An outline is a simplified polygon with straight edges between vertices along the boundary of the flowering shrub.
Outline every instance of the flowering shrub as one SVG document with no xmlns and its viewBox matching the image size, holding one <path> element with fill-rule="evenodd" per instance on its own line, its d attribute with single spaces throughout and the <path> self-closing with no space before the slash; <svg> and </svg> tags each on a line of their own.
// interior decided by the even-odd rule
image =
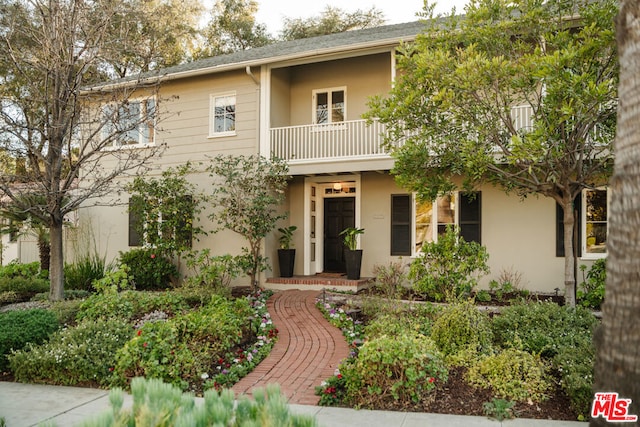
<svg viewBox="0 0 640 427">
<path fill-rule="evenodd" d="M 333 376 L 328 379 L 315 388 L 315 394 L 320 396 L 319 406 L 334 406 L 339 405 L 344 401 L 346 394 L 346 380 L 338 368 L 336 370 Z"/>
<path fill-rule="evenodd" d="M 392 401 L 405 407 L 420 402 L 428 401 L 434 394 L 435 388 L 447 381 L 448 375 L 443 359 L 434 342 L 429 338 L 415 333 L 406 333 L 392 336 L 384 335 L 363 344 L 359 351 L 358 356 L 354 361 L 340 366 L 346 382 L 346 401 L 351 405 L 374 408 L 384 407 Z"/>
<path fill-rule="evenodd" d="M 43 383 L 61 385 L 86 385 L 87 383 L 108 384 L 117 351 L 130 339 L 133 331 L 132 327 L 124 320 L 114 319 L 99 319 L 80 323 L 76 327 L 64 329 L 54 333 L 48 342 L 40 346 L 30 345 L 9 357 L 11 368 L 17 381 L 22 382 Z"/>
</svg>

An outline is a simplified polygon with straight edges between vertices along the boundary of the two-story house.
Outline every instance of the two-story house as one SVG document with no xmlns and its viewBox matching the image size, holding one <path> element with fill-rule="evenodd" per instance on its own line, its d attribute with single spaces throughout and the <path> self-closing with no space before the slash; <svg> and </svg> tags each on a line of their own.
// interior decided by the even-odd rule
<svg viewBox="0 0 640 427">
<path fill-rule="evenodd" d="M 490 255 L 491 279 L 503 270 L 522 274 L 522 286 L 535 291 L 552 292 L 556 288 L 563 288 L 562 220 L 554 201 L 541 197 L 522 200 L 491 186 L 482 187 L 474 199 L 455 194 L 432 203 L 418 203 L 413 195 L 396 185 L 390 173 L 394 160 L 381 146 L 381 124 L 363 121 L 369 96 L 386 94 L 392 86 L 396 72 L 396 49 L 402 41 L 411 41 L 422 29 L 420 21 L 279 43 L 264 47 L 206 59 L 162 70 L 161 97 L 177 97 L 165 106 L 168 114 L 161 127 L 150 125 L 136 133 L 125 149 L 141 149 L 150 144 L 166 144 L 168 148 L 155 164 L 157 171 L 189 161 L 198 161 L 220 154 L 259 154 L 282 158 L 288 161 L 291 178 L 283 211 L 290 212 L 286 225 L 297 225 L 294 241 L 297 250 L 294 279 L 280 279 L 276 259 L 277 235 L 267 238 L 265 251 L 274 268 L 260 279 L 262 283 L 272 287 L 290 286 L 329 287 L 347 282 L 335 279 L 335 273 L 345 272 L 342 239 L 338 234 L 349 225 L 364 228 L 359 245 L 364 250 L 362 276 L 372 276 L 374 266 L 400 259 L 407 263 L 418 253 L 423 242 L 434 240 L 447 224 L 459 224 L 465 237 L 486 246 Z M 129 218 L 126 205 L 91 208 L 82 214 L 91 220 L 102 251 L 112 258 L 129 249 Z M 607 192 L 593 191 L 582 197 L 581 247 L 583 259 L 603 256 L 606 233 Z M 193 248 L 210 248 L 214 254 L 238 253 L 243 244 L 242 239 L 228 231 L 202 237 Z M 191 178 L 205 189 L 210 183 L 205 173 Z M 513 113 L 526 123 L 528 108 L 515 108 Z M 318 278 L 317 273 L 332 273 L 328 279 Z"/>
</svg>

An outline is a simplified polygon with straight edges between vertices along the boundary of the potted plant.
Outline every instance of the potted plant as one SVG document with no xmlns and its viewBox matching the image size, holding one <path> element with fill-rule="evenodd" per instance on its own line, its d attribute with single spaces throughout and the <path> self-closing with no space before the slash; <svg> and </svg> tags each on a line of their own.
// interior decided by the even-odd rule
<svg viewBox="0 0 640 427">
<path fill-rule="evenodd" d="M 357 248 L 357 236 L 365 233 L 363 228 L 348 227 L 339 234 L 344 237 L 345 253 L 345 259 L 347 274 L 347 278 L 350 280 L 358 280 L 360 277 L 362 258 L 362 250 Z"/>
<path fill-rule="evenodd" d="M 279 240 L 280 247 L 278 250 L 278 256 L 280 272 L 280 277 L 292 277 L 293 275 L 295 258 L 295 249 L 291 249 L 294 230 L 298 230 L 296 226 L 290 226 L 277 229 L 281 233 Z"/>
</svg>

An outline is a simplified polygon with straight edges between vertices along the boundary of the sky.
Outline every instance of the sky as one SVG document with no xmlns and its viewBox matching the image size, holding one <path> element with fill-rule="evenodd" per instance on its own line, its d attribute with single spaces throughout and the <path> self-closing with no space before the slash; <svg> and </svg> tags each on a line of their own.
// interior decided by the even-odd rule
<svg viewBox="0 0 640 427">
<path fill-rule="evenodd" d="M 273 34 L 279 33 L 284 17 L 295 18 L 307 18 L 318 15 L 325 9 L 327 5 L 337 7 L 348 12 L 352 12 L 358 9 L 367 10 L 374 6 L 383 12 L 388 24 L 393 24 L 413 21 L 417 20 L 416 13 L 423 9 L 424 0 L 345 0 L 341 1 L 333 0 L 258 0 L 259 8 L 256 18 L 256 22 L 266 24 L 268 31 Z M 464 6 L 469 0 L 438 0 L 436 6 L 436 13 L 448 13 L 455 6 L 458 13 L 462 13 Z"/>
</svg>

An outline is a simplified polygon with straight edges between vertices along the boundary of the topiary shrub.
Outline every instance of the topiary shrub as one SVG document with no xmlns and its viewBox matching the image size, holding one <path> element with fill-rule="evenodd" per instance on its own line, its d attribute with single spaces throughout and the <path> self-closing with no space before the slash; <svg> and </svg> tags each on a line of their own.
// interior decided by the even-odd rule
<svg viewBox="0 0 640 427">
<path fill-rule="evenodd" d="M 34 309 L 30 310 L 16 310 L 0 314 L 0 372 L 6 371 L 9 366 L 7 357 L 12 350 L 19 350 L 25 347 L 28 343 L 32 343 L 36 345 L 45 342 L 55 331 L 59 329 L 60 325 L 55 314 L 49 311 L 40 309 Z"/>
<path fill-rule="evenodd" d="M 423 245 L 421 254 L 413 260 L 410 268 L 409 277 L 412 282 L 415 291 L 437 301 L 455 301 L 459 299 L 468 297 L 477 285 L 478 278 L 489 272 L 488 262 L 488 255 L 486 248 L 475 242 L 467 242 L 459 236 L 458 228 L 448 226 L 446 233 L 439 236 L 437 242 L 430 242 Z"/>
<path fill-rule="evenodd" d="M 433 396 L 436 387 L 446 382 L 448 374 L 441 354 L 431 339 L 417 334 L 406 333 L 392 336 L 384 335 L 366 342 L 360 348 L 357 359 L 340 367 L 346 384 L 346 399 L 352 406 L 378 408 L 392 400 L 402 405 L 411 405 L 428 400 Z"/>
<path fill-rule="evenodd" d="M 166 289 L 170 287 L 173 279 L 178 277 L 178 271 L 176 266 L 166 256 L 154 249 L 148 248 L 142 248 L 120 253 L 120 263 L 127 265 L 130 269 L 130 280 L 137 290 L 155 290 Z"/>
<path fill-rule="evenodd" d="M 494 355 L 484 357 L 476 363 L 470 366 L 466 375 L 467 380 L 470 384 L 486 388 L 491 388 L 496 397 L 523 402 L 530 400 L 534 402 L 544 401 L 548 398 L 547 392 L 552 388 L 552 383 L 546 373 L 546 368 L 543 361 L 538 357 L 524 351 L 513 348 L 509 348 Z"/>
<path fill-rule="evenodd" d="M 317 424 L 314 418 L 306 415 L 291 414 L 285 398 L 277 385 L 271 385 L 264 389 L 260 388 L 253 391 L 253 399 L 241 395 L 236 406 L 234 393 L 228 389 L 219 393 L 213 389 L 204 393 L 204 403 L 196 406 L 193 394 L 183 394 L 180 389 L 155 379 L 134 378 L 132 384 L 133 406 L 131 410 L 123 410 L 124 394 L 120 389 L 111 390 L 109 398 L 111 408 L 102 414 L 89 418 L 79 426 L 96 427 L 121 425 L 154 426 L 228 426 L 235 425 L 240 426 L 287 427 L 315 427 Z"/>
<path fill-rule="evenodd" d="M 99 319 L 80 323 L 75 327 L 61 330 L 52 335 L 48 342 L 39 346 L 29 344 L 23 350 L 16 352 L 9 357 L 11 369 L 17 381 L 22 382 L 54 384 L 59 385 L 83 385 L 92 384 L 107 385 L 115 362 L 115 356 L 118 350 L 129 340 L 133 332 L 132 327 L 123 320 L 115 319 Z"/>
<path fill-rule="evenodd" d="M 442 352 L 447 356 L 454 356 L 462 352 L 469 353 L 470 355 L 486 353 L 492 348 L 492 333 L 490 324 L 490 320 L 487 314 L 478 310 L 471 301 L 468 301 L 450 305 L 442 310 L 441 314 L 435 321 L 431 329 L 431 337 Z"/>
</svg>

